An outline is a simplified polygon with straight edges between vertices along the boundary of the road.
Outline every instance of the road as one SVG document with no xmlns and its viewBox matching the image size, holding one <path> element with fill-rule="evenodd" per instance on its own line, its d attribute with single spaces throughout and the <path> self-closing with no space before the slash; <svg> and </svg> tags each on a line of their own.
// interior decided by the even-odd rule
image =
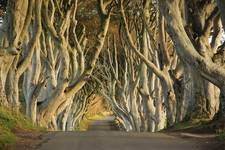
<svg viewBox="0 0 225 150">
<path fill-rule="evenodd" d="M 89 126 L 88 130 L 91 131 L 100 131 L 98 130 L 103 131 L 116 131 L 118 130 L 117 127 L 116 127 L 114 122 L 115 118 L 114 116 L 109 116 L 101 120 L 93 120 Z"/>
<path fill-rule="evenodd" d="M 107 121 L 100 121 L 92 124 L 92 126 L 99 126 L 98 128 L 94 127 L 89 128 L 92 130 L 85 132 L 53 132 L 46 136 L 46 140 L 39 146 L 38 150 L 212 150 L 210 141 L 204 139 L 203 141 L 190 138 L 181 138 L 177 136 L 172 136 L 162 133 L 134 133 L 136 132 L 129 133 L 118 131 L 113 131 L 111 127 L 106 128 Z"/>
</svg>

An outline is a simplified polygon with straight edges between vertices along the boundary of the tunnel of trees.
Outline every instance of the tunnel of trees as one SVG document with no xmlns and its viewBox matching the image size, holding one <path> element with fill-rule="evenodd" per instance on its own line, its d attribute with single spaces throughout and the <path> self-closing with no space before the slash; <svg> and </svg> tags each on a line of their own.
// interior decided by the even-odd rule
<svg viewBox="0 0 225 150">
<path fill-rule="evenodd" d="M 73 130 L 79 123 L 92 100 L 90 97 L 94 94 L 104 98 L 110 107 L 123 130 L 141 132 L 145 131 L 154 132 L 173 126 L 177 123 L 185 121 L 209 121 L 213 120 L 221 124 L 225 124 L 225 71 L 224 64 L 225 56 L 224 52 L 225 48 L 224 36 L 225 20 L 225 2 L 220 0 L 106 0 L 16 0 L 8 1 L 0 0 L 0 6 L 4 16 L 0 31 L 0 105 L 11 109 L 16 112 L 23 110 L 33 123 L 54 130 Z"/>
</svg>

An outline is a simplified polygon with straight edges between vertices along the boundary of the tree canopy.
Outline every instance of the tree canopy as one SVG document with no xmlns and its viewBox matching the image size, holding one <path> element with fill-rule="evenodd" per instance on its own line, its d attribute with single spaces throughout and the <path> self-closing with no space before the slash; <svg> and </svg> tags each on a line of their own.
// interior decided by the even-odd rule
<svg viewBox="0 0 225 150">
<path fill-rule="evenodd" d="M 224 50 L 225 44 L 224 40 L 225 14 L 225 2 L 218 0 L 142 0 L 138 1 L 132 0 L 94 0 L 90 1 L 68 0 L 18 0 L 16 1 L 0 1 L 3 11 L 7 4 L 7 9 L 0 32 L 0 41 L 1 97 L 0 104 L 17 111 L 24 109 L 33 122 L 55 130 L 73 130 L 80 122 L 91 100 L 92 95 L 97 95 L 105 99 L 110 106 L 122 128 L 127 131 L 144 131 L 155 132 L 174 125 L 179 122 L 186 121 L 218 120 L 224 123 L 225 119 L 225 89 Z M 20 103 L 25 103 L 25 107 Z"/>
</svg>

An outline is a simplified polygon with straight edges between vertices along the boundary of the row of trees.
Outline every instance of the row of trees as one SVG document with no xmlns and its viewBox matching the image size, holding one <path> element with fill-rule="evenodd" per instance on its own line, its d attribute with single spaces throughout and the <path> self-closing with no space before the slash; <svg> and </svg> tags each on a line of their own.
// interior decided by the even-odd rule
<svg viewBox="0 0 225 150">
<path fill-rule="evenodd" d="M 198 0 L 142 0 L 138 1 L 120 0 L 97 0 L 100 24 L 98 34 L 94 42 L 96 44 L 88 51 L 86 47 L 89 43 L 85 31 L 85 26 L 79 23 L 76 14 L 79 5 L 78 0 L 60 1 L 50 0 L 19 0 L 15 1 L 8 1 L 6 14 L 0 33 L 1 88 L 1 97 L 0 104 L 12 108 L 17 112 L 21 107 L 21 100 L 24 96 L 26 112 L 33 122 L 57 130 L 72 130 L 82 117 L 91 94 L 96 93 L 101 95 L 107 100 L 122 126 L 128 131 L 147 131 L 154 132 L 182 121 L 207 119 L 212 120 L 216 116 L 221 120 L 225 120 L 225 89 L 224 54 L 223 27 L 225 27 L 225 16 L 223 12 L 225 5 L 222 1 L 208 0 L 204 1 Z M 107 37 L 107 32 L 111 21 L 118 23 L 118 34 Z M 111 15 L 115 16 L 111 20 Z M 98 61 L 101 52 L 101 57 Z"/>
<path fill-rule="evenodd" d="M 79 117 L 83 112 L 87 103 L 87 96 L 90 91 L 87 87 L 82 89 L 88 80 L 94 69 L 96 62 L 103 47 L 109 26 L 111 11 L 111 1 L 105 2 L 98 0 L 98 10 L 101 23 L 98 34 L 95 40 L 95 45 L 89 50 L 91 52 L 87 55 L 85 55 L 87 40 L 84 26 L 78 27 L 79 23 L 76 18 L 78 4 L 78 0 L 66 1 L 62 0 L 58 1 L 52 0 L 19 0 L 17 1 L 8 1 L 7 10 L 3 25 L 1 31 L 1 47 L 0 51 L 1 55 L 1 81 L 2 85 L 1 96 L 2 94 L 1 104 L 13 108 L 17 113 L 21 107 L 21 98 L 24 96 L 26 108 L 26 114 L 31 118 L 34 123 L 39 123 L 40 125 L 54 129 L 72 129 Z"/>
<path fill-rule="evenodd" d="M 223 18 L 222 10 L 223 3 L 212 0 L 206 1 L 187 1 L 183 0 L 161 1 L 143 0 L 145 1 L 132 1 L 128 2 L 122 0 L 118 3 L 120 12 L 121 22 L 119 43 L 123 46 L 117 55 L 117 48 L 122 46 L 116 46 L 116 41 L 114 41 L 114 52 L 108 52 L 109 57 L 107 63 L 103 66 L 109 65 L 105 69 L 106 82 L 98 78 L 97 80 L 103 87 L 101 92 L 111 104 L 121 123 L 126 130 L 145 131 L 149 131 L 153 132 L 172 126 L 176 123 L 184 121 L 197 121 L 217 119 L 224 124 L 224 98 L 223 94 L 224 80 L 224 67 L 223 69 L 224 59 Z"/>
</svg>

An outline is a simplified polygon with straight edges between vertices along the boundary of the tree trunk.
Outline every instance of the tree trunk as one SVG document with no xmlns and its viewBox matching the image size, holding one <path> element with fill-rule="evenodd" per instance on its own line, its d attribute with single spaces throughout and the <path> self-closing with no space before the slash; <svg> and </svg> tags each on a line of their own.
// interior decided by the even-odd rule
<svg viewBox="0 0 225 150">
<path fill-rule="evenodd" d="M 175 44 L 176 51 L 181 59 L 188 64 L 195 70 L 197 70 L 202 77 L 214 84 L 221 89 L 223 89 L 224 85 L 225 75 L 225 69 L 222 67 L 210 61 L 206 58 L 198 53 L 198 52 L 187 35 L 183 25 L 182 22 L 180 13 L 176 13 L 179 12 L 178 2 L 174 0 L 170 1 L 165 1 L 167 2 L 160 0 L 160 7 L 161 11 L 164 15 L 167 21 L 170 35 L 172 39 Z M 224 107 L 219 107 L 222 108 Z"/>
<path fill-rule="evenodd" d="M 191 119 L 193 120 L 198 119 L 196 120 L 203 119 L 209 118 L 209 113 L 207 107 L 207 101 L 205 93 L 205 90 L 207 90 L 207 87 L 205 87 L 205 82 L 206 82 L 196 71 L 192 71 L 193 81 L 193 88 L 192 88 L 194 96 L 194 105 L 193 110 L 191 115 Z"/>
<path fill-rule="evenodd" d="M 219 115 L 219 120 L 223 121 L 224 123 L 225 121 L 225 88 L 221 88 L 220 95 L 219 99 L 220 98 Z"/>
</svg>

